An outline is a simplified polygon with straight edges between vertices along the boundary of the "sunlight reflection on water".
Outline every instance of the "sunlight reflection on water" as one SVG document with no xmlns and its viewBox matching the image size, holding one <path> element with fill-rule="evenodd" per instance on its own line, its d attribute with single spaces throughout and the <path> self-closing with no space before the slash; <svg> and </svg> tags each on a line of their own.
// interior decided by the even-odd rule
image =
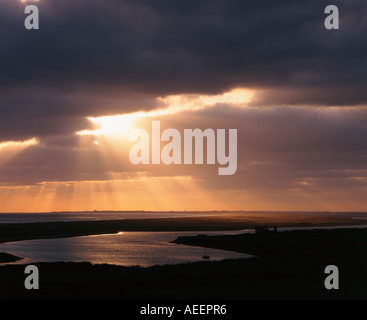
<svg viewBox="0 0 367 320">
<path fill-rule="evenodd" d="M 168 243 L 180 236 L 195 236 L 199 232 L 120 232 L 116 234 L 93 235 L 69 238 L 30 240 L 0 244 L 0 251 L 10 253 L 25 258 L 15 263 L 20 264 L 42 262 L 55 262 L 59 261 L 70 262 L 90 262 L 94 264 L 102 264 L 104 263 L 127 266 L 131 266 L 138 265 L 144 267 L 155 265 L 171 264 L 175 264 L 199 261 L 203 261 L 204 248 Z M 234 252 L 214 249 L 207 249 L 205 254 L 210 256 L 210 260 L 216 261 L 226 259 L 248 258 L 253 256 Z M 236 234 L 246 232 L 246 230 L 241 231 L 213 232 L 204 232 L 208 235 L 229 234 Z"/>
</svg>

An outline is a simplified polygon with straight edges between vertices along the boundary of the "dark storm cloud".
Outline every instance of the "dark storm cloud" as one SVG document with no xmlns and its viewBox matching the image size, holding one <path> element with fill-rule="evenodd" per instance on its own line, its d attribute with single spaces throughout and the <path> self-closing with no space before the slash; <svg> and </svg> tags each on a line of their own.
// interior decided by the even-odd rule
<svg viewBox="0 0 367 320">
<path fill-rule="evenodd" d="M 269 1 L 219 1 L 207 0 L 197 1 L 177 0 L 173 1 L 159 0 L 154 1 L 44 0 L 38 3 L 40 11 L 40 31 L 26 31 L 23 26 L 24 14 L 22 10 L 24 6 L 12 0 L 2 1 L 0 20 L 2 50 L 0 56 L 1 77 L 0 82 L 2 86 L 29 85 L 54 86 L 63 88 L 93 85 L 115 85 L 144 92 L 152 92 L 156 95 L 186 92 L 218 92 L 234 86 L 303 88 L 323 86 L 328 90 L 348 84 L 352 93 L 353 86 L 366 84 L 367 76 L 365 59 L 367 48 L 365 37 L 367 26 L 365 18 L 367 5 L 363 0 L 333 1 L 341 11 L 341 30 L 327 31 L 323 26 L 325 15 L 323 11 L 328 2 L 319 0 L 297 1 L 291 0 Z M 363 94 L 359 102 L 366 102 Z"/>
</svg>

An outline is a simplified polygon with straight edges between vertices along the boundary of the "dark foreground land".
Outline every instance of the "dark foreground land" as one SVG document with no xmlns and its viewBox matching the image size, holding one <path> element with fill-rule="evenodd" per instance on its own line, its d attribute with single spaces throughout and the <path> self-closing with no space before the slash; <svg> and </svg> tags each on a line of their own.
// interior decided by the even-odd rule
<svg viewBox="0 0 367 320">
<path fill-rule="evenodd" d="M 17 261 L 22 259 L 22 257 L 20 257 L 10 254 L 2 252 L 0 252 L 0 263 L 16 262 Z"/>
<path fill-rule="evenodd" d="M 122 267 L 107 265 L 92 265 L 88 263 L 37 263 L 40 274 L 40 289 L 28 291 L 24 288 L 24 265 L 0 266 L 0 299 L 101 299 L 145 300 L 159 299 L 211 300 L 274 299 L 367 299 L 367 229 L 349 229 L 273 232 L 261 234 L 244 234 L 232 236 L 208 236 L 184 237 L 174 240 L 178 243 L 231 250 L 256 255 L 256 258 L 215 262 L 206 261 L 195 263 L 171 266 L 161 266 L 145 268 L 133 267 Z M 324 273 L 326 265 L 336 265 L 339 269 L 339 290 L 327 290 L 323 284 L 328 275 Z"/>
</svg>

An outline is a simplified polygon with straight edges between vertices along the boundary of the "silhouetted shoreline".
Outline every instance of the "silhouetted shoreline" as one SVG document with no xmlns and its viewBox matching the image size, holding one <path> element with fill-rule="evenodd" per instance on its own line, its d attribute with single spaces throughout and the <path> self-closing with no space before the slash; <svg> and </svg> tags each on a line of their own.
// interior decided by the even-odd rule
<svg viewBox="0 0 367 320">
<path fill-rule="evenodd" d="M 14 262 L 24 259 L 21 257 L 15 256 L 15 255 L 3 252 L 0 252 L 0 263 L 5 263 Z"/>
<path fill-rule="evenodd" d="M 197 231 L 199 235 L 209 231 L 253 229 L 259 226 L 294 227 L 351 226 L 345 229 L 275 232 L 218 236 L 183 237 L 171 240 L 177 243 L 236 251 L 257 256 L 256 258 L 219 261 L 207 261 L 177 265 L 168 265 L 143 268 L 139 267 L 124 267 L 104 264 L 96 265 L 89 263 L 36 263 L 40 270 L 42 280 L 40 290 L 28 291 L 24 289 L 24 264 L 0 266 L 0 299 L 125 299 L 235 299 L 366 299 L 367 277 L 367 228 L 354 228 L 366 224 L 365 216 L 361 215 L 359 219 L 346 214 L 282 214 L 226 215 L 211 217 L 174 218 L 125 220 L 54 222 L 0 224 L 0 242 L 114 233 L 122 231 Z M 340 268 L 341 280 L 340 290 L 326 290 L 324 286 L 325 275 L 324 270 L 327 265 L 335 265 Z M 10 258 L 6 253 L 3 257 Z"/>
<path fill-rule="evenodd" d="M 18 223 L 0 223 L 0 242 L 5 242 L 36 239 L 81 236 L 114 233 L 125 231 L 210 231 L 254 229 L 258 226 L 266 225 L 280 227 L 309 227 L 332 226 L 354 226 L 367 224 L 367 213 L 357 213 L 353 215 L 349 213 L 331 213 L 327 212 L 321 213 L 317 212 L 297 213 L 292 212 L 288 213 L 265 212 L 231 213 L 227 212 L 213 216 L 202 217 L 170 218 L 135 219 L 113 220 L 87 221 L 73 221 Z"/>
<path fill-rule="evenodd" d="M 154 300 L 189 299 L 225 300 L 262 299 L 294 299 L 298 300 L 309 299 L 313 300 L 324 299 L 366 299 L 367 275 L 367 228 L 349 228 L 345 229 L 296 231 L 261 234 L 246 234 L 219 236 L 182 237 L 174 242 L 243 252 L 254 254 L 256 258 L 209 262 L 205 261 L 194 263 L 148 267 L 122 267 L 104 264 L 94 265 L 87 263 L 37 263 L 42 279 L 40 290 L 27 291 L 23 288 L 24 265 L 9 265 L 0 267 L 0 299 L 73 299 L 77 300 L 90 299 L 104 300 L 109 299 L 135 300 L 150 299 Z M 328 265 L 337 265 L 340 271 L 340 290 L 328 290 L 324 287 L 325 275 L 324 269 Z"/>
</svg>

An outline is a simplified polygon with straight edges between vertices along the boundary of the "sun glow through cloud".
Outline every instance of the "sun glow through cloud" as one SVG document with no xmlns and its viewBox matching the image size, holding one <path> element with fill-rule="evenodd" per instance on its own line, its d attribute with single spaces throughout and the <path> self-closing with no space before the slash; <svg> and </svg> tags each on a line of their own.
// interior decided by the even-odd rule
<svg viewBox="0 0 367 320">
<path fill-rule="evenodd" d="M 84 130 L 76 132 L 76 134 L 81 136 L 85 135 L 98 136 L 126 136 L 133 128 L 133 121 L 144 118 L 172 115 L 184 112 L 191 112 L 201 110 L 212 107 L 217 104 L 226 104 L 238 108 L 245 107 L 253 100 L 254 92 L 247 89 L 237 88 L 219 95 L 204 95 L 192 94 L 172 95 L 165 97 L 156 98 L 163 106 L 162 108 L 146 112 L 141 111 L 127 114 L 107 116 L 97 117 L 90 117 L 87 119 L 99 128 L 92 130 Z"/>
<path fill-rule="evenodd" d="M 162 210 L 168 210 L 172 208 L 197 209 L 205 209 L 209 202 L 215 207 L 221 207 L 221 203 L 211 192 L 204 190 L 199 181 L 189 176 L 174 175 L 170 176 L 162 176 L 157 172 L 151 175 L 144 172 L 134 171 L 129 174 L 129 170 L 125 172 L 113 172 L 109 174 L 108 180 L 104 182 L 73 182 L 68 184 L 73 186 L 74 194 L 68 198 L 78 198 L 77 194 L 81 194 L 79 190 L 83 186 L 89 188 L 98 185 L 101 190 L 109 186 L 110 192 L 105 194 L 91 190 L 85 190 L 94 195 L 91 199 L 84 199 L 84 206 L 93 205 L 90 209 L 106 207 L 108 203 L 113 204 L 124 203 L 124 208 L 135 208 L 138 204 L 140 209 L 156 208 Z M 98 150 L 98 155 L 106 167 L 113 166 L 113 161 L 121 162 L 126 158 L 129 133 L 136 127 L 147 126 L 146 120 L 153 118 L 171 116 L 198 111 L 213 107 L 218 104 L 224 104 L 230 108 L 240 108 L 247 107 L 252 100 L 254 93 L 246 89 L 235 89 L 218 95 L 207 95 L 191 94 L 173 95 L 157 98 L 160 107 L 150 111 L 142 111 L 125 114 L 95 117 L 87 117 L 94 128 L 76 132 L 80 137 L 81 145 Z M 96 202 L 98 198 L 103 205 Z M 80 159 L 81 163 L 87 159 Z M 60 188 L 65 189 L 64 184 Z M 201 208 L 199 203 L 204 204 Z"/>
<path fill-rule="evenodd" d="M 92 130 L 85 130 L 77 132 L 78 135 L 88 135 L 99 136 L 103 135 L 110 136 L 123 136 L 127 134 L 132 128 L 132 122 L 144 114 L 140 113 L 131 113 L 133 114 L 119 115 L 110 116 L 94 117 L 88 117 L 88 120 L 92 122 L 92 123 L 99 128 Z"/>
<path fill-rule="evenodd" d="M 40 142 L 35 138 L 30 139 L 25 141 L 10 141 L 0 142 L 0 151 L 10 149 L 21 149 L 30 146 L 38 144 Z"/>
</svg>

